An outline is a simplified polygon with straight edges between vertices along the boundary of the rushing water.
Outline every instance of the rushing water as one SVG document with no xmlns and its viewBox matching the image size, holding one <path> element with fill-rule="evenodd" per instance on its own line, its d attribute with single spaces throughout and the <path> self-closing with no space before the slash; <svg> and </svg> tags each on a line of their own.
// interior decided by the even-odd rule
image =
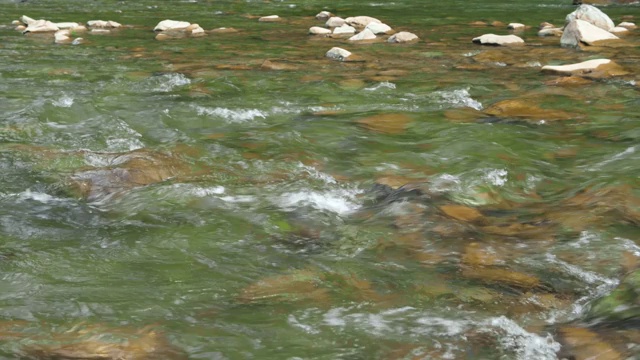
<svg viewBox="0 0 640 360">
<path fill-rule="evenodd" d="M 592 302 L 613 290 L 625 275 L 640 265 L 639 119 L 640 29 L 625 36 L 628 46 L 579 50 L 560 48 L 558 38 L 538 38 L 537 25 L 544 20 L 561 26 L 572 1 L 339 1 L 167 1 L 1 0 L 0 55 L 0 243 L 0 354 L 2 358 L 257 359 L 553 359 L 563 355 L 614 359 L 640 356 L 637 322 L 595 327 L 587 315 Z M 323 9 L 344 17 L 368 14 L 421 37 L 418 43 L 396 46 L 385 42 L 352 45 L 345 40 L 307 36 L 308 27 L 323 24 L 313 17 Z M 86 42 L 79 45 L 55 45 L 51 36 L 21 35 L 10 22 L 23 15 L 55 21 L 115 20 L 126 26 L 108 35 L 80 34 Z M 628 75 L 566 86 L 552 85 L 557 76 L 541 73 L 540 65 L 572 63 L 600 57 L 611 58 L 628 70 Z M 238 32 L 164 41 L 154 40 L 153 26 L 166 18 L 201 24 L 202 28 L 234 27 Z M 471 38 L 487 33 L 507 34 L 506 26 L 470 26 L 473 21 L 521 22 L 531 26 L 521 34 L 528 46 L 515 48 L 487 48 L 471 43 Z M 498 117 L 485 111 L 498 101 L 517 99 L 538 110 Z M 364 61 L 341 63 L 324 58 L 333 45 L 351 50 Z M 636 4 L 603 8 L 616 23 L 640 10 Z M 276 23 L 258 22 L 257 17 L 276 13 L 284 19 Z"/>
</svg>

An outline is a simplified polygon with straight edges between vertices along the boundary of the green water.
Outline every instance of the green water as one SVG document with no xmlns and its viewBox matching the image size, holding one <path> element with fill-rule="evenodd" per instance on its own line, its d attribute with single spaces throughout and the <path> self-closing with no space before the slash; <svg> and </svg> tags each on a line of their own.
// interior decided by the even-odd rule
<svg viewBox="0 0 640 360">
<path fill-rule="evenodd" d="M 628 46 L 587 51 L 559 48 L 559 38 L 538 38 L 537 25 L 544 20 L 560 26 L 574 8 L 569 1 L 421 1 L 368 2 L 274 1 L 29 1 L 0 1 L 0 170 L 0 357 L 55 358 L 31 349 L 57 349 L 93 341 L 127 349 L 127 359 L 554 359 L 564 340 L 554 329 L 582 324 L 591 302 L 609 293 L 640 258 L 639 109 L 640 40 L 637 29 L 625 36 Z M 410 31 L 421 37 L 419 43 L 400 45 L 378 42 L 366 44 L 307 36 L 307 28 L 324 23 L 313 18 L 322 9 L 341 16 L 372 15 L 398 30 Z M 108 35 L 79 34 L 86 42 L 80 45 L 55 45 L 51 37 L 20 34 L 10 23 L 22 15 L 56 21 L 116 20 L 126 26 Z M 571 86 L 549 85 L 556 76 L 541 73 L 540 65 L 573 63 L 600 57 L 610 58 L 626 68 L 628 75 Z M 473 21 L 525 22 L 525 48 L 487 48 L 471 43 L 471 38 L 487 33 L 508 34 L 505 26 L 470 26 Z M 154 40 L 153 27 L 164 18 L 198 23 L 206 30 L 231 26 L 239 32 L 163 41 Z M 559 121 L 533 116 L 487 116 L 479 112 L 510 98 L 571 115 Z M 611 335 L 623 327 L 598 332 L 599 339 L 626 358 L 640 354 L 633 325 L 622 341 Z M 335 45 L 350 50 L 365 61 L 344 63 L 328 60 L 324 53 Z M 639 12 L 637 4 L 603 8 L 615 22 Z M 463 206 L 483 214 L 481 219 L 461 219 L 446 213 L 446 206 Z M 155 352 L 127 347 L 153 328 Z M 390 128 L 367 125 L 367 117 L 394 113 Z M 279 23 L 258 23 L 258 16 L 280 14 Z M 282 71 L 263 67 L 264 60 L 286 67 Z M 409 185 L 393 192 L 376 184 Z"/>
</svg>

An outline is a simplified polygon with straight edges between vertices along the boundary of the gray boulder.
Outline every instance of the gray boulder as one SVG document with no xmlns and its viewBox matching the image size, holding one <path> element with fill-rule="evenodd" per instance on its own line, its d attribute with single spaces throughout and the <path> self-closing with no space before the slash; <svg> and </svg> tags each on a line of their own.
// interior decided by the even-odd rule
<svg viewBox="0 0 640 360">
<path fill-rule="evenodd" d="M 582 20 L 592 24 L 604 30 L 609 31 L 614 28 L 614 24 L 612 20 L 603 12 L 597 8 L 591 5 L 580 5 L 575 11 L 567 15 L 565 21 L 566 26 L 574 20 Z"/>
<path fill-rule="evenodd" d="M 619 39 L 618 37 L 609 32 L 586 21 L 577 19 L 570 22 L 565 28 L 560 41 L 561 46 L 570 47 L 577 47 L 580 43 L 584 43 L 588 45 L 593 45 L 596 41 L 612 40 Z"/>
</svg>

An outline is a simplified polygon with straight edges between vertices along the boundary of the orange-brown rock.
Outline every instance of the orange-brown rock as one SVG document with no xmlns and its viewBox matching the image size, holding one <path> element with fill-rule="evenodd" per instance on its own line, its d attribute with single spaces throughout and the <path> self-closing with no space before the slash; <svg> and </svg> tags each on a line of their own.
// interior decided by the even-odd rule
<svg viewBox="0 0 640 360">
<path fill-rule="evenodd" d="M 380 114 L 367 117 L 356 120 L 356 122 L 365 128 L 372 131 L 385 134 L 399 134 L 404 132 L 413 119 L 408 115 L 400 113 L 391 113 L 389 114 Z"/>
<path fill-rule="evenodd" d="M 561 110 L 546 109 L 538 106 L 529 100 L 521 99 L 510 99 L 495 103 L 488 107 L 484 112 L 489 115 L 500 117 L 513 118 L 518 118 L 532 120 L 541 120 L 550 121 L 576 119 L 580 118 L 580 115 L 571 113 Z"/>
<path fill-rule="evenodd" d="M 563 355 L 572 357 L 572 359 L 581 360 L 595 359 L 600 360 L 621 360 L 627 358 L 610 344 L 605 342 L 595 333 L 587 328 L 571 327 L 563 327 L 558 330 L 562 337 L 562 342 L 565 346 L 562 351 Z"/>
<path fill-rule="evenodd" d="M 250 303 L 266 301 L 275 303 L 288 302 L 294 302 L 306 300 L 314 302 L 326 303 L 329 299 L 329 293 L 327 289 L 319 287 L 325 277 L 321 274 L 310 270 L 298 270 L 292 273 L 265 278 L 244 288 L 238 297 L 239 302 Z"/>
<path fill-rule="evenodd" d="M 446 215 L 451 218 L 461 221 L 470 222 L 478 222 L 483 219 L 483 215 L 477 209 L 461 205 L 455 205 L 446 205 L 440 206 L 440 210 Z"/>
<path fill-rule="evenodd" d="M 462 274 L 463 277 L 476 280 L 482 282 L 492 284 L 499 284 L 526 289 L 530 289 L 538 287 L 542 284 L 537 277 L 505 268 L 497 267 L 463 267 Z"/>
<path fill-rule="evenodd" d="M 487 266 L 498 265 L 504 262 L 498 255 L 496 252 L 491 250 L 479 243 L 474 242 L 467 245 L 460 261 L 465 265 L 470 267 Z"/>
</svg>

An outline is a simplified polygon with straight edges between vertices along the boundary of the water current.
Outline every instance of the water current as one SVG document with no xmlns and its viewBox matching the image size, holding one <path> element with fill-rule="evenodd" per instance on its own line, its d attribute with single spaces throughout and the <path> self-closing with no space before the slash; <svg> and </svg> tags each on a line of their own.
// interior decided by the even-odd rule
<svg viewBox="0 0 640 360">
<path fill-rule="evenodd" d="M 640 30 L 631 30 L 618 46 L 562 48 L 558 37 L 538 37 L 538 25 L 545 21 L 560 26 L 575 7 L 570 0 L 415 1 L 225 0 L 162 1 L 0 0 L 0 359 L 494 359 L 623 359 L 640 357 L 639 315 L 616 322 L 591 317 L 594 302 L 612 292 L 627 274 L 640 267 L 640 96 Z M 314 16 L 324 9 L 342 17 L 365 15 L 376 17 L 396 30 L 415 33 L 420 41 L 394 45 L 384 40 L 356 43 L 344 39 L 308 35 L 308 28 L 325 24 Z M 52 35 L 22 34 L 11 23 L 23 15 L 55 21 L 115 20 L 124 26 L 109 33 L 71 33 L 85 41 L 79 44 L 55 44 Z M 626 70 L 620 77 L 567 77 L 541 72 L 541 66 L 575 63 L 598 58 L 610 58 Z M 209 33 L 204 37 L 156 40 L 152 28 L 165 18 L 197 23 Z M 526 24 L 521 47 L 484 47 L 470 40 L 485 33 L 507 34 L 510 21 Z M 640 20 L 638 4 L 602 6 L 615 23 Z M 357 61 L 339 62 L 324 56 L 335 45 L 353 52 Z M 280 22 L 260 22 L 258 17 L 278 14 Z M 223 27 L 237 31 L 210 31 Z"/>
</svg>

